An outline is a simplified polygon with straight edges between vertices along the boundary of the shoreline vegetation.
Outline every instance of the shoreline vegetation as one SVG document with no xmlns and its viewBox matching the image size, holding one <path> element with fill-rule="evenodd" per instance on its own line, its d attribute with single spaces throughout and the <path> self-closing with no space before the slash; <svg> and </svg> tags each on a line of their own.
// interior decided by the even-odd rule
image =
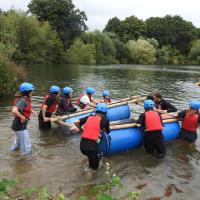
<svg viewBox="0 0 200 200">
<path fill-rule="evenodd" d="M 181 16 L 175 15 L 176 16 L 167 15 L 164 17 L 151 17 L 145 20 L 140 19 L 133 15 L 121 20 L 116 17 L 109 19 L 103 31 L 96 30 L 92 31 L 87 31 L 88 29 L 86 25 L 87 17 L 84 11 L 80 11 L 72 2 L 72 0 L 49 0 L 45 1 L 41 0 L 32 0 L 28 5 L 28 13 L 20 10 L 11 9 L 7 11 L 0 10 L 0 75 L 1 79 L 0 92 L 0 96 L 10 95 L 16 90 L 15 83 L 21 79 L 24 70 L 19 70 L 17 65 L 51 63 L 88 64 L 161 64 L 200 65 L 200 28 L 195 27 L 192 22 L 184 20 Z M 13 73 L 15 71 L 20 73 Z"/>
</svg>

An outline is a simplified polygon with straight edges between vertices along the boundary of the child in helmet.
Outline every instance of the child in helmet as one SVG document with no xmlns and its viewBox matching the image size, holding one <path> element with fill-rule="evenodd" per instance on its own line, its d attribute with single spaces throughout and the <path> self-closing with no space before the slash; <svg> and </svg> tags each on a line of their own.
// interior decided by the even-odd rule
<svg viewBox="0 0 200 200">
<path fill-rule="evenodd" d="M 104 90 L 102 94 L 103 98 L 102 102 L 107 103 L 105 104 L 110 104 L 111 102 L 110 95 L 109 91 L 105 90 Z"/>
<path fill-rule="evenodd" d="M 139 116 L 139 119 L 137 120 L 137 124 L 140 124 L 144 129 L 144 136 L 143 140 L 146 151 L 153 154 L 155 149 L 157 152 L 157 157 L 159 158 L 163 158 L 166 152 L 165 144 L 164 139 L 162 132 L 163 127 L 162 122 L 162 120 L 159 113 L 153 110 L 153 108 L 155 104 L 152 100 L 145 100 L 144 102 L 144 106 L 145 112 Z"/>
<path fill-rule="evenodd" d="M 100 154 L 99 156 L 98 144 L 100 143 L 101 133 L 102 132 L 106 131 L 107 134 L 111 133 L 110 132 L 109 122 L 106 116 L 107 110 L 107 105 L 103 103 L 99 103 L 96 107 L 96 113 L 97 114 L 82 118 L 75 122 L 75 124 L 82 132 L 82 127 L 84 124 L 84 129 L 81 137 L 80 148 L 81 152 L 88 157 L 89 161 L 89 165 L 91 169 L 95 170 L 99 168 Z"/>
<path fill-rule="evenodd" d="M 12 128 L 15 132 L 15 139 L 13 145 L 11 146 L 11 150 L 14 151 L 21 149 L 23 155 L 29 154 L 31 150 L 31 143 L 29 138 L 29 134 L 27 128 L 27 123 L 30 118 L 31 113 L 37 114 L 32 108 L 31 101 L 30 97 L 31 98 L 35 89 L 34 90 L 34 86 L 30 83 L 22 83 L 19 87 L 19 92 L 20 92 L 16 97 L 14 102 L 14 106 L 12 110 L 12 114 L 14 115 L 14 119 L 12 124 Z"/>
<path fill-rule="evenodd" d="M 57 105 L 57 97 L 58 97 L 60 92 L 60 88 L 58 86 L 54 85 L 52 86 L 51 86 L 49 90 L 49 94 L 47 94 L 44 98 L 41 108 L 38 118 L 39 124 L 39 129 L 43 130 L 47 130 L 51 128 L 51 122 L 50 118 L 55 110 Z"/>
<path fill-rule="evenodd" d="M 190 101 L 189 104 L 189 108 L 188 110 L 184 110 L 178 113 L 175 117 L 182 119 L 182 125 L 180 134 L 181 138 L 190 142 L 195 142 L 195 140 L 197 139 L 197 135 L 196 131 L 198 126 L 199 128 L 200 120 L 199 110 L 200 108 L 200 102 L 198 101 Z"/>
<path fill-rule="evenodd" d="M 85 92 L 87 93 L 85 94 L 81 93 L 79 97 L 76 101 L 76 106 L 82 110 L 86 108 L 87 106 L 94 107 L 95 107 L 97 102 L 92 98 L 95 92 L 95 91 L 92 87 L 88 87 Z"/>
<path fill-rule="evenodd" d="M 69 87 L 64 87 L 60 99 L 57 112 L 56 113 L 56 114 L 61 115 L 63 115 L 69 113 L 73 113 L 77 111 L 77 108 L 73 105 L 72 105 L 71 101 L 71 97 L 73 93 L 73 89 Z"/>
</svg>

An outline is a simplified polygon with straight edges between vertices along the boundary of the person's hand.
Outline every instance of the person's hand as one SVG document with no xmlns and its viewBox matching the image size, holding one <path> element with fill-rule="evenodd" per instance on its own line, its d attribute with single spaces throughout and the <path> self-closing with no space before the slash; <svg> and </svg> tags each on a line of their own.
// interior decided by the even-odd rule
<svg viewBox="0 0 200 200">
<path fill-rule="evenodd" d="M 50 121 L 50 118 L 46 117 L 44 118 L 44 122 L 46 122 Z"/>
<path fill-rule="evenodd" d="M 70 131 L 74 133 L 76 133 L 80 132 L 80 129 L 78 127 L 74 126 L 72 126 L 71 128 L 70 126 Z"/>
<path fill-rule="evenodd" d="M 38 114 L 37 113 L 35 110 L 32 110 L 32 113 L 37 117 Z"/>
<path fill-rule="evenodd" d="M 21 119 L 21 123 L 24 123 L 26 120 L 27 119 L 23 116 Z"/>
</svg>

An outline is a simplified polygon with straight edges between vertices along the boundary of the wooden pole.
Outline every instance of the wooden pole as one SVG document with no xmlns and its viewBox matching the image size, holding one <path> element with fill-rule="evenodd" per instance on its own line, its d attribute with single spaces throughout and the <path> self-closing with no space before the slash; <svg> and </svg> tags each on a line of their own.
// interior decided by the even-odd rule
<svg viewBox="0 0 200 200">
<path fill-rule="evenodd" d="M 67 119 L 73 117 L 74 117 L 85 114 L 90 113 L 95 111 L 95 109 L 91 109 L 87 110 L 79 112 L 73 113 L 74 114 L 65 115 L 53 118 L 52 121 L 55 120 L 55 122 L 57 118 L 62 119 L 62 120 Z M 110 108 L 115 107 L 122 105 L 125 105 L 129 103 L 134 103 L 138 101 L 142 100 L 146 97 L 142 98 L 134 99 L 133 100 L 121 102 L 113 104 L 110 104 L 106 107 Z"/>
<path fill-rule="evenodd" d="M 111 125 L 110 128 L 112 130 L 119 129 L 128 128 L 141 127 L 141 125 L 139 124 L 133 123 L 129 123 L 127 124 L 115 125 Z M 163 123 L 168 123 L 175 122 L 179 121 L 175 118 L 173 119 L 169 119 L 163 120 Z"/>
</svg>

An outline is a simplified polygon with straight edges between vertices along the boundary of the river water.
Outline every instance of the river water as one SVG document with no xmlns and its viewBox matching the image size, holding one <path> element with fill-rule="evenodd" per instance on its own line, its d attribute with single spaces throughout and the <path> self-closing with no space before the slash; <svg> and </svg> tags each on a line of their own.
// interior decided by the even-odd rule
<svg viewBox="0 0 200 200">
<path fill-rule="evenodd" d="M 106 182 L 107 180 L 105 163 L 109 162 L 112 173 L 116 173 L 121 179 L 125 186 L 122 193 L 115 191 L 117 195 L 123 196 L 126 192 L 141 189 L 141 199 L 199 199 L 199 195 L 200 187 L 199 183 L 200 175 L 200 138 L 198 138 L 195 144 L 191 145 L 187 143 L 178 141 L 170 141 L 167 145 L 167 152 L 166 157 L 162 160 L 158 160 L 151 156 L 145 154 L 143 148 L 138 149 L 116 155 L 106 157 L 100 170 L 95 173 L 87 173 L 83 170 L 87 160 L 80 152 L 79 149 L 80 135 L 66 135 L 62 128 L 55 126 L 49 132 L 43 133 L 38 130 L 38 125 L 37 118 L 33 115 L 28 127 L 32 144 L 32 154 L 25 157 L 17 153 L 10 152 L 9 148 L 13 141 L 14 135 L 10 127 L 12 122 L 11 107 L 12 98 L 0 102 L 0 131 L 1 135 L 0 140 L 0 171 L 11 177 L 20 177 L 23 181 L 20 187 L 38 187 L 47 186 L 52 193 L 56 192 L 61 186 L 63 193 L 75 200 L 80 194 L 88 194 L 89 188 L 93 185 Z M 35 110 L 39 111 L 41 98 L 52 84 L 56 84 L 60 86 L 71 86 L 74 90 L 76 96 L 88 86 L 96 88 L 96 96 L 100 98 L 102 90 L 107 89 L 110 91 L 112 98 L 117 99 L 123 98 L 132 95 L 147 95 L 157 90 L 161 92 L 164 98 L 170 101 L 177 106 L 179 110 L 187 108 L 188 100 L 193 99 L 199 99 L 200 95 L 200 87 L 195 83 L 199 81 L 200 73 L 200 68 L 197 66 L 157 66 L 123 65 L 95 66 L 67 65 L 35 65 L 26 67 L 28 74 L 27 81 L 34 83 L 36 90 L 33 100 L 33 106 Z M 131 108 L 135 117 L 142 111 L 142 107 L 134 105 Z"/>
</svg>

